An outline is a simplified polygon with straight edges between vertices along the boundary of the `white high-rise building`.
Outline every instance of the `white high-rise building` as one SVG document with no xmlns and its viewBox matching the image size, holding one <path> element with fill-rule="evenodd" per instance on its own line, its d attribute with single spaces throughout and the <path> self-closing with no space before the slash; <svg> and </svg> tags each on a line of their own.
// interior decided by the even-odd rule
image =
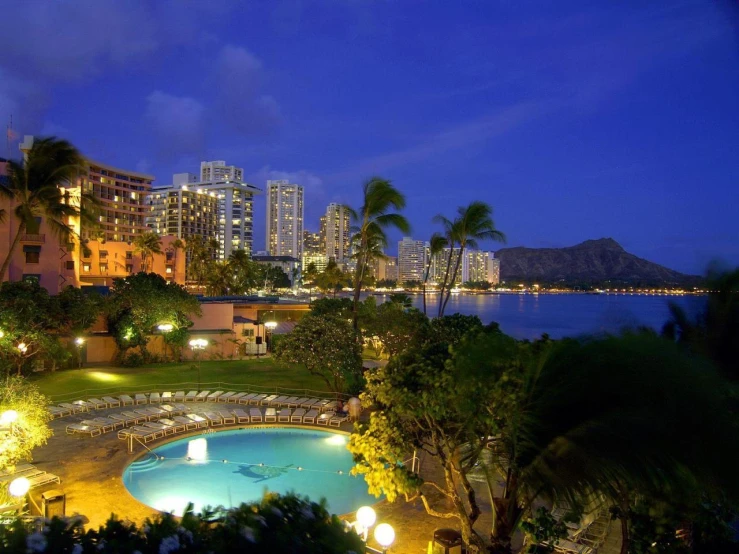
<svg viewBox="0 0 739 554">
<path fill-rule="evenodd" d="M 428 243 L 421 240 L 415 240 L 410 237 L 404 237 L 398 244 L 398 283 L 404 283 L 411 281 L 422 281 L 425 269 L 427 258 Z"/>
<path fill-rule="evenodd" d="M 266 223 L 266 250 L 273 256 L 289 256 L 300 259 L 303 251 L 304 192 L 303 186 L 291 184 L 286 180 L 267 180 Z"/>
<path fill-rule="evenodd" d="M 215 239 L 219 242 L 218 259 L 226 259 L 233 251 L 242 249 L 249 253 L 253 252 L 253 196 L 262 192 L 259 188 L 244 182 L 231 180 L 223 180 L 192 182 L 192 175 L 187 173 L 174 175 L 172 185 L 153 189 L 148 198 L 149 212 L 146 218 L 146 225 L 161 235 L 171 234 L 183 239 L 193 236 L 198 236 L 208 240 Z"/>
<path fill-rule="evenodd" d="M 217 161 L 201 162 L 200 169 L 200 182 L 231 181 L 243 182 L 243 169 L 232 166 L 227 166 L 225 161 L 219 160 Z"/>
<path fill-rule="evenodd" d="M 496 285 L 500 283 L 500 259 L 494 258 L 494 254 L 492 251 L 488 260 L 488 280 L 491 284 Z"/>
<path fill-rule="evenodd" d="M 464 253 L 462 264 L 462 273 L 461 282 L 488 282 L 492 284 L 499 284 L 499 279 L 500 261 L 494 258 L 494 252 L 489 252 L 473 250 L 469 250 Z"/>
<path fill-rule="evenodd" d="M 347 207 L 341 204 L 331 203 L 327 208 L 325 215 L 320 218 L 320 239 L 325 252 L 326 257 L 334 260 L 337 264 L 342 265 L 351 256 L 350 247 L 350 216 Z"/>
<path fill-rule="evenodd" d="M 429 276 L 429 282 L 434 284 L 441 285 L 445 279 L 450 279 L 458 261 L 459 255 L 459 248 L 455 248 L 452 254 L 449 247 L 445 247 L 442 251 L 436 254 L 432 257 Z M 454 283 L 456 285 L 461 284 L 463 276 L 463 268 L 459 268 Z M 451 252 L 451 262 L 449 260 Z"/>
</svg>

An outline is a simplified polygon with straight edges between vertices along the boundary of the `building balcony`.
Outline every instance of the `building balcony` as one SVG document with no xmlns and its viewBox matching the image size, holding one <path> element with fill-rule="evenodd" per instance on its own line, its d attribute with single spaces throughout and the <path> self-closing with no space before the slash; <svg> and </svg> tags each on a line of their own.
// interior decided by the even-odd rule
<svg viewBox="0 0 739 554">
<path fill-rule="evenodd" d="M 21 242 L 26 243 L 45 244 L 45 234 L 24 234 L 21 238 Z"/>
</svg>

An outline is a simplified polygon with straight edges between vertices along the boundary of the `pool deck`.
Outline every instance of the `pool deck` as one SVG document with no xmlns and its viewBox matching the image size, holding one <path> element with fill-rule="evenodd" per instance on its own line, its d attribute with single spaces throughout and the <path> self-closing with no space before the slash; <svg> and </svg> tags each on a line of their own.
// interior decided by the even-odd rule
<svg viewBox="0 0 739 554">
<path fill-rule="evenodd" d="M 80 414 L 53 420 L 50 424 L 55 434 L 46 445 L 35 450 L 33 462 L 40 469 L 59 475 L 61 484 L 33 490 L 32 499 L 40 506 L 41 491 L 54 489 L 66 492 L 67 515 L 84 515 L 87 528 L 98 528 L 114 513 L 123 519 L 139 523 L 147 518 L 155 516 L 158 512 L 135 499 L 122 484 L 122 474 L 127 465 L 147 450 L 137 443 L 132 454 L 127 453 L 127 441 L 118 439 L 116 431 L 95 437 L 65 434 L 65 427 L 92 414 Z M 445 527 L 460 528 L 456 519 L 441 519 L 428 515 L 419 499 L 409 503 L 399 500 L 393 504 L 383 501 L 374 506 L 378 514 L 378 522 L 390 522 L 396 531 L 396 541 L 391 551 L 395 554 L 422 554 L 427 552 L 427 546 L 435 528 Z M 351 432 L 353 423 L 344 423 L 340 428 L 299 424 L 244 424 L 217 427 L 216 431 L 244 428 L 291 427 L 329 431 Z M 477 495 L 484 513 L 475 527 L 484 537 L 488 534 L 492 522 L 487 492 L 481 488 Z M 619 551 L 620 539 L 617 525 L 613 525 L 608 541 L 597 554 L 614 554 Z M 440 469 L 429 456 L 421 459 L 422 476 L 432 478 Z M 173 440 L 204 435 L 204 429 L 188 433 L 181 433 L 148 444 L 152 448 Z M 193 411 L 198 412 L 215 406 L 209 403 L 192 404 Z M 97 410 L 94 417 L 120 412 L 121 407 L 108 410 Z M 369 545 L 377 546 L 370 537 Z M 439 501 L 429 494 L 429 499 Z"/>
</svg>

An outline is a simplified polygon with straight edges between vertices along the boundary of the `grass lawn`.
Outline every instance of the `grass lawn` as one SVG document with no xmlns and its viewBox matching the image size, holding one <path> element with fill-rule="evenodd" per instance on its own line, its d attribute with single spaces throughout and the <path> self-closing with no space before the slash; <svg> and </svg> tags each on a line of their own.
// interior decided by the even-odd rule
<svg viewBox="0 0 739 554">
<path fill-rule="evenodd" d="M 131 388 L 173 390 L 180 384 L 182 389 L 196 389 L 198 380 L 198 368 L 192 361 L 181 363 L 154 364 L 135 368 L 111 367 L 91 367 L 78 370 L 66 370 L 34 376 L 32 380 L 44 394 L 54 399 L 74 396 L 85 390 L 95 389 L 111 393 L 125 392 Z M 201 362 L 200 375 L 203 389 L 216 390 L 213 385 L 204 386 L 209 383 L 224 383 L 272 388 L 308 389 L 328 392 L 326 385 L 321 379 L 311 375 L 305 368 L 288 366 L 276 363 L 270 358 L 265 359 L 206 361 Z M 96 396 L 91 391 L 80 396 Z M 157 385 L 171 385 L 165 388 Z"/>
</svg>

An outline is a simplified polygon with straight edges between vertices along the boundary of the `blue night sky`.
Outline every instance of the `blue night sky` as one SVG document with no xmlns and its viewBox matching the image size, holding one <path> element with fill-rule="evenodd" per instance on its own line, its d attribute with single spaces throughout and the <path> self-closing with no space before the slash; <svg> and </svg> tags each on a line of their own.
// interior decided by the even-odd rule
<svg viewBox="0 0 739 554">
<path fill-rule="evenodd" d="M 306 185 L 306 228 L 318 230 L 318 218 L 329 201 L 357 204 L 362 181 L 375 173 L 392 180 L 407 196 L 414 238 L 427 238 L 435 228 L 430 218 L 479 198 L 494 205 L 497 226 L 508 235 L 508 246 L 568 246 L 590 238 L 613 237 L 631 252 L 682 271 L 701 273 L 712 258 L 739 265 L 739 14 L 732 1 L 631 2 L 427 1 L 296 0 L 283 2 L 75 1 L 5 0 L 0 45 L 0 117 L 5 126 L 11 113 L 18 134 L 55 134 L 69 139 L 90 157 L 125 168 L 151 172 L 160 186 L 171 182 L 172 172 L 197 171 L 202 159 L 221 159 L 244 168 L 249 181 L 263 188 L 267 178 L 286 178 Z M 264 249 L 264 197 L 256 201 L 255 248 Z"/>
</svg>

